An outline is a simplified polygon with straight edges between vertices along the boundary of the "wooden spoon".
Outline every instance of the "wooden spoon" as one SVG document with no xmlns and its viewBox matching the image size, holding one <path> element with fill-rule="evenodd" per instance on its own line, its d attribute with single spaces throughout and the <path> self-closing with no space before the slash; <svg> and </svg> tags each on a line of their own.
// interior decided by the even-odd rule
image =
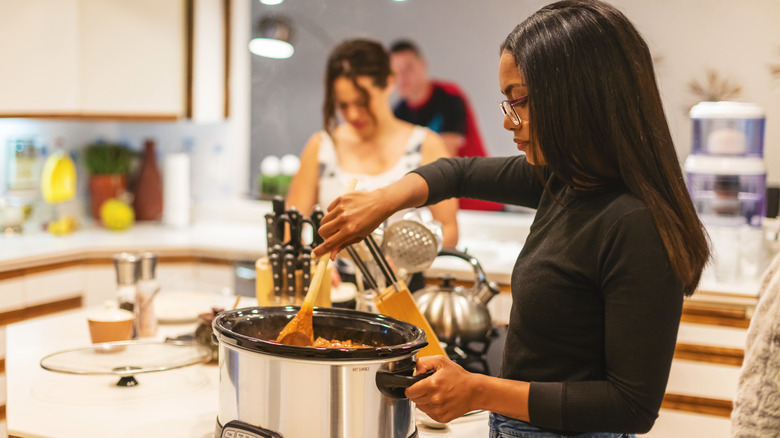
<svg viewBox="0 0 780 438">
<path fill-rule="evenodd" d="M 330 263 L 330 254 L 325 253 L 319 258 L 315 274 L 311 281 L 308 291 L 298 313 L 284 328 L 277 337 L 276 342 L 288 345 L 301 346 L 312 346 L 314 342 L 313 329 L 313 311 L 314 303 L 318 294 L 326 270 Z M 353 178 L 349 182 L 346 193 L 351 192 L 355 187 L 357 183 L 357 179 Z"/>
<path fill-rule="evenodd" d="M 300 346 L 312 346 L 314 341 L 313 332 L 313 311 L 314 303 L 319 292 L 320 286 L 326 270 L 330 263 L 329 254 L 324 254 L 318 261 L 317 267 L 316 271 L 304 300 L 298 313 L 284 328 L 277 337 L 276 342 L 289 345 Z"/>
</svg>

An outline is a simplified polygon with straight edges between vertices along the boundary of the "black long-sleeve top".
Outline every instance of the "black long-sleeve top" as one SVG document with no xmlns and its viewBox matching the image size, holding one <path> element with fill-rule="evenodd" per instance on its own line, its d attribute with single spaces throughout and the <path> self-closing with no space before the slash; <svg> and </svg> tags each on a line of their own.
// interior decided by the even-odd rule
<svg viewBox="0 0 780 438">
<path fill-rule="evenodd" d="M 683 287 L 671 270 L 665 249 L 649 210 L 642 201 L 621 187 L 592 191 L 580 191 L 566 185 L 546 168 L 529 165 L 523 156 L 442 159 L 414 171 L 427 181 L 429 189 L 428 205 L 452 197 L 468 197 L 536 208 L 536 216 L 512 272 L 511 287 L 513 300 L 500 377 L 530 382 L 529 404 L 530 422 L 538 427 L 568 434 L 591 432 L 641 433 L 649 430 L 657 417 L 668 379 L 682 309 Z"/>
</svg>

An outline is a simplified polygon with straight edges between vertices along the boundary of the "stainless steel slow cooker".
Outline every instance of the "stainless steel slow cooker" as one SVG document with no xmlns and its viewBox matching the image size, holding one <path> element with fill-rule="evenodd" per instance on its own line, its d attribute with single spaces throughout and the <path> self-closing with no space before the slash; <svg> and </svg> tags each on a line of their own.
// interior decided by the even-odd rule
<svg viewBox="0 0 780 438">
<path fill-rule="evenodd" d="M 381 315 L 345 309 L 315 308 L 313 319 L 314 334 L 329 339 L 348 340 L 372 346 L 364 349 L 331 349 L 290 346 L 276 343 L 275 339 L 281 329 L 297 314 L 299 307 L 254 307 L 223 312 L 214 319 L 213 328 L 219 344 L 219 406 L 217 422 L 217 437 L 225 424 L 236 421 L 274 431 L 286 438 L 332 437 L 347 438 L 404 438 L 417 436 L 414 414 L 414 404 L 404 396 L 404 389 L 425 376 L 412 376 L 416 363 L 416 353 L 427 344 L 423 330 L 411 324 Z"/>
</svg>

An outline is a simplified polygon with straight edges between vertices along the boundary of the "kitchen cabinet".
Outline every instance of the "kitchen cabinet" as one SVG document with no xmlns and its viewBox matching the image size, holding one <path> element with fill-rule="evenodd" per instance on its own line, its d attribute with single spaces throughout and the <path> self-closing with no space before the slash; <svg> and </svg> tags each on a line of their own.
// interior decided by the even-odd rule
<svg viewBox="0 0 780 438">
<path fill-rule="evenodd" d="M 0 71 L 0 117 L 38 117 L 134 120 L 171 120 L 189 118 L 205 121 L 219 120 L 226 115 L 227 81 L 228 0 L 27 0 L 0 0 L 0 58 L 7 67 Z"/>
<path fill-rule="evenodd" d="M 80 111 L 89 114 L 152 114 L 178 116 L 182 115 L 185 87 L 183 79 L 185 75 L 185 3 L 181 0 L 134 0 L 128 1 L 96 0 L 79 0 L 79 59 Z"/>
<path fill-rule="evenodd" d="M 75 308 L 81 306 L 81 271 L 69 265 L 64 265 L 60 268 L 44 272 L 33 270 L 25 270 L 19 275 L 12 276 L 0 273 L 0 423 L 5 419 L 7 386 L 7 379 L 5 373 L 6 349 L 6 324 L 58 311 Z M 1 425 L 0 436 L 5 436 Z"/>
<path fill-rule="evenodd" d="M 0 73 L 0 113 L 27 114 L 41 112 L 65 114 L 75 111 L 79 100 L 77 84 L 78 80 L 78 0 L 28 0 L 24 1 L 0 0 L 0 55 L 4 66 Z"/>
<path fill-rule="evenodd" d="M 5 373 L 6 345 L 6 331 L 5 327 L 0 327 L 0 415 L 0 437 L 6 437 L 5 428 L 5 408 L 7 397 L 7 379 Z"/>
</svg>

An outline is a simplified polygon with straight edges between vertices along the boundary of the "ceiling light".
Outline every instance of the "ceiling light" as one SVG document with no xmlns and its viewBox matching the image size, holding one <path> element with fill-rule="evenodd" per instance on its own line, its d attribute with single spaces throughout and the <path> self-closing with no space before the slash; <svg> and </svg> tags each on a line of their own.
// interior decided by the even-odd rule
<svg viewBox="0 0 780 438">
<path fill-rule="evenodd" d="M 289 43 L 279 40 L 264 38 L 255 38 L 250 41 L 249 46 L 249 50 L 256 55 L 257 55 L 269 58 L 280 59 L 285 59 L 290 57 L 294 52 L 294 47 Z"/>
<path fill-rule="evenodd" d="M 261 3 L 265 5 L 276 5 L 280 4 L 285 0 L 259 0 L 260 2 Z"/>
<path fill-rule="evenodd" d="M 292 44 L 292 29 L 288 20 L 278 17 L 264 17 L 258 24 L 256 33 L 257 37 L 251 40 L 249 44 L 249 50 L 253 53 L 260 56 L 277 59 L 285 59 L 290 57 L 294 52 L 294 48 Z"/>
</svg>

